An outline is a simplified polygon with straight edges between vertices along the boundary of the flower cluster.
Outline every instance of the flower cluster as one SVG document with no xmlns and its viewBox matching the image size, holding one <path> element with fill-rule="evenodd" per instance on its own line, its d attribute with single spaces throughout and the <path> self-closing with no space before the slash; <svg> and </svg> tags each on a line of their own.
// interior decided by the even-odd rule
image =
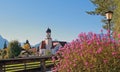
<svg viewBox="0 0 120 72">
<path fill-rule="evenodd" d="M 109 34 L 97 34 L 90 32 L 88 34 L 84 33 L 79 34 L 78 39 L 75 40 L 68 44 L 67 44 L 57 52 L 57 60 L 60 62 L 55 62 L 55 60 L 53 57 L 54 60 L 52 60 L 56 63 L 54 69 L 53 67 L 53 72 L 116 72 L 120 71 L 120 35 L 117 36 L 117 34 L 112 34 L 114 35 L 110 37 Z"/>
</svg>

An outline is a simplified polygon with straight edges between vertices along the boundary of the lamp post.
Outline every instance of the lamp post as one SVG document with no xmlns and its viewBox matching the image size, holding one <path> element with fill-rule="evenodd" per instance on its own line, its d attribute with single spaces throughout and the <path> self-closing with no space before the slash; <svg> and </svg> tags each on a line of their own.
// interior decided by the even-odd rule
<svg viewBox="0 0 120 72">
<path fill-rule="evenodd" d="M 109 36 L 110 38 L 111 32 L 111 26 L 110 22 L 112 19 L 113 12 L 111 11 L 109 11 L 105 13 L 106 17 L 106 18 L 108 21 L 108 26 Z"/>
</svg>

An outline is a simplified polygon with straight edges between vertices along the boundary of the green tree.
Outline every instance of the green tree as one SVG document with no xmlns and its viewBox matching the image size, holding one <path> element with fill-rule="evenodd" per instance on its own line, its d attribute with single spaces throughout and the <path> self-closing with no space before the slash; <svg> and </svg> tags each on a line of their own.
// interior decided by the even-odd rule
<svg viewBox="0 0 120 72">
<path fill-rule="evenodd" d="M 115 23 L 114 27 L 114 31 L 120 33 L 120 25 L 119 27 L 120 23 L 120 0 L 115 0 L 117 5 L 117 7 L 114 11 L 114 25 Z"/>
<path fill-rule="evenodd" d="M 95 9 L 92 11 L 88 11 L 87 13 L 91 15 L 98 15 L 103 16 L 102 22 L 104 22 L 103 28 L 107 29 L 108 23 L 105 17 L 105 12 L 109 11 L 113 11 L 114 15 L 113 13 L 113 16 L 111 24 L 111 28 L 113 31 L 120 32 L 120 27 L 118 26 L 120 23 L 119 19 L 120 21 L 119 17 L 120 19 L 120 0 L 89 0 L 95 5 Z"/>
<path fill-rule="evenodd" d="M 115 10 L 117 5 L 116 6 L 116 1 L 118 0 L 89 0 L 95 5 L 95 9 L 93 11 L 89 11 L 86 13 L 93 15 L 98 15 L 105 16 L 105 12 L 110 11 L 108 10 L 114 11 Z"/>
<path fill-rule="evenodd" d="M 8 56 L 9 58 L 13 58 L 17 57 L 20 53 L 22 49 L 19 42 L 15 40 L 16 41 L 11 41 L 8 46 Z"/>
</svg>

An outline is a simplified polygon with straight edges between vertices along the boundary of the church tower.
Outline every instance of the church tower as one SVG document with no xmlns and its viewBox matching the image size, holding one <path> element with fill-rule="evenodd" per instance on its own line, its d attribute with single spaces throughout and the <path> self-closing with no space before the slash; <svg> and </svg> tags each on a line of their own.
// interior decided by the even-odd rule
<svg viewBox="0 0 120 72">
<path fill-rule="evenodd" d="M 48 55 L 55 54 L 59 49 L 60 48 L 66 44 L 66 42 L 60 41 L 52 41 L 51 34 L 51 29 L 49 27 L 46 31 L 46 36 L 45 40 L 42 41 L 39 47 L 40 48 L 39 51 L 39 56 L 44 56 Z"/>
<path fill-rule="evenodd" d="M 47 33 L 45 41 L 46 45 L 46 49 L 50 51 L 51 51 L 52 46 L 52 42 L 51 33 L 51 29 L 48 28 L 46 31 L 46 35 Z"/>
</svg>

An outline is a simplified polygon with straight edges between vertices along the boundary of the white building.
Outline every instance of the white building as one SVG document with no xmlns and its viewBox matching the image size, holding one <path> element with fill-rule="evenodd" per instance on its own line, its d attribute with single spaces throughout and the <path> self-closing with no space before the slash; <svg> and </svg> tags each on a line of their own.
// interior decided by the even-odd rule
<svg viewBox="0 0 120 72">
<path fill-rule="evenodd" d="M 51 34 L 51 29 L 48 28 L 46 32 L 47 35 L 46 36 L 45 40 L 42 41 L 39 47 L 39 55 L 42 56 L 53 54 L 54 54 L 58 51 L 60 47 L 64 46 L 66 43 L 65 41 L 52 41 Z"/>
</svg>

